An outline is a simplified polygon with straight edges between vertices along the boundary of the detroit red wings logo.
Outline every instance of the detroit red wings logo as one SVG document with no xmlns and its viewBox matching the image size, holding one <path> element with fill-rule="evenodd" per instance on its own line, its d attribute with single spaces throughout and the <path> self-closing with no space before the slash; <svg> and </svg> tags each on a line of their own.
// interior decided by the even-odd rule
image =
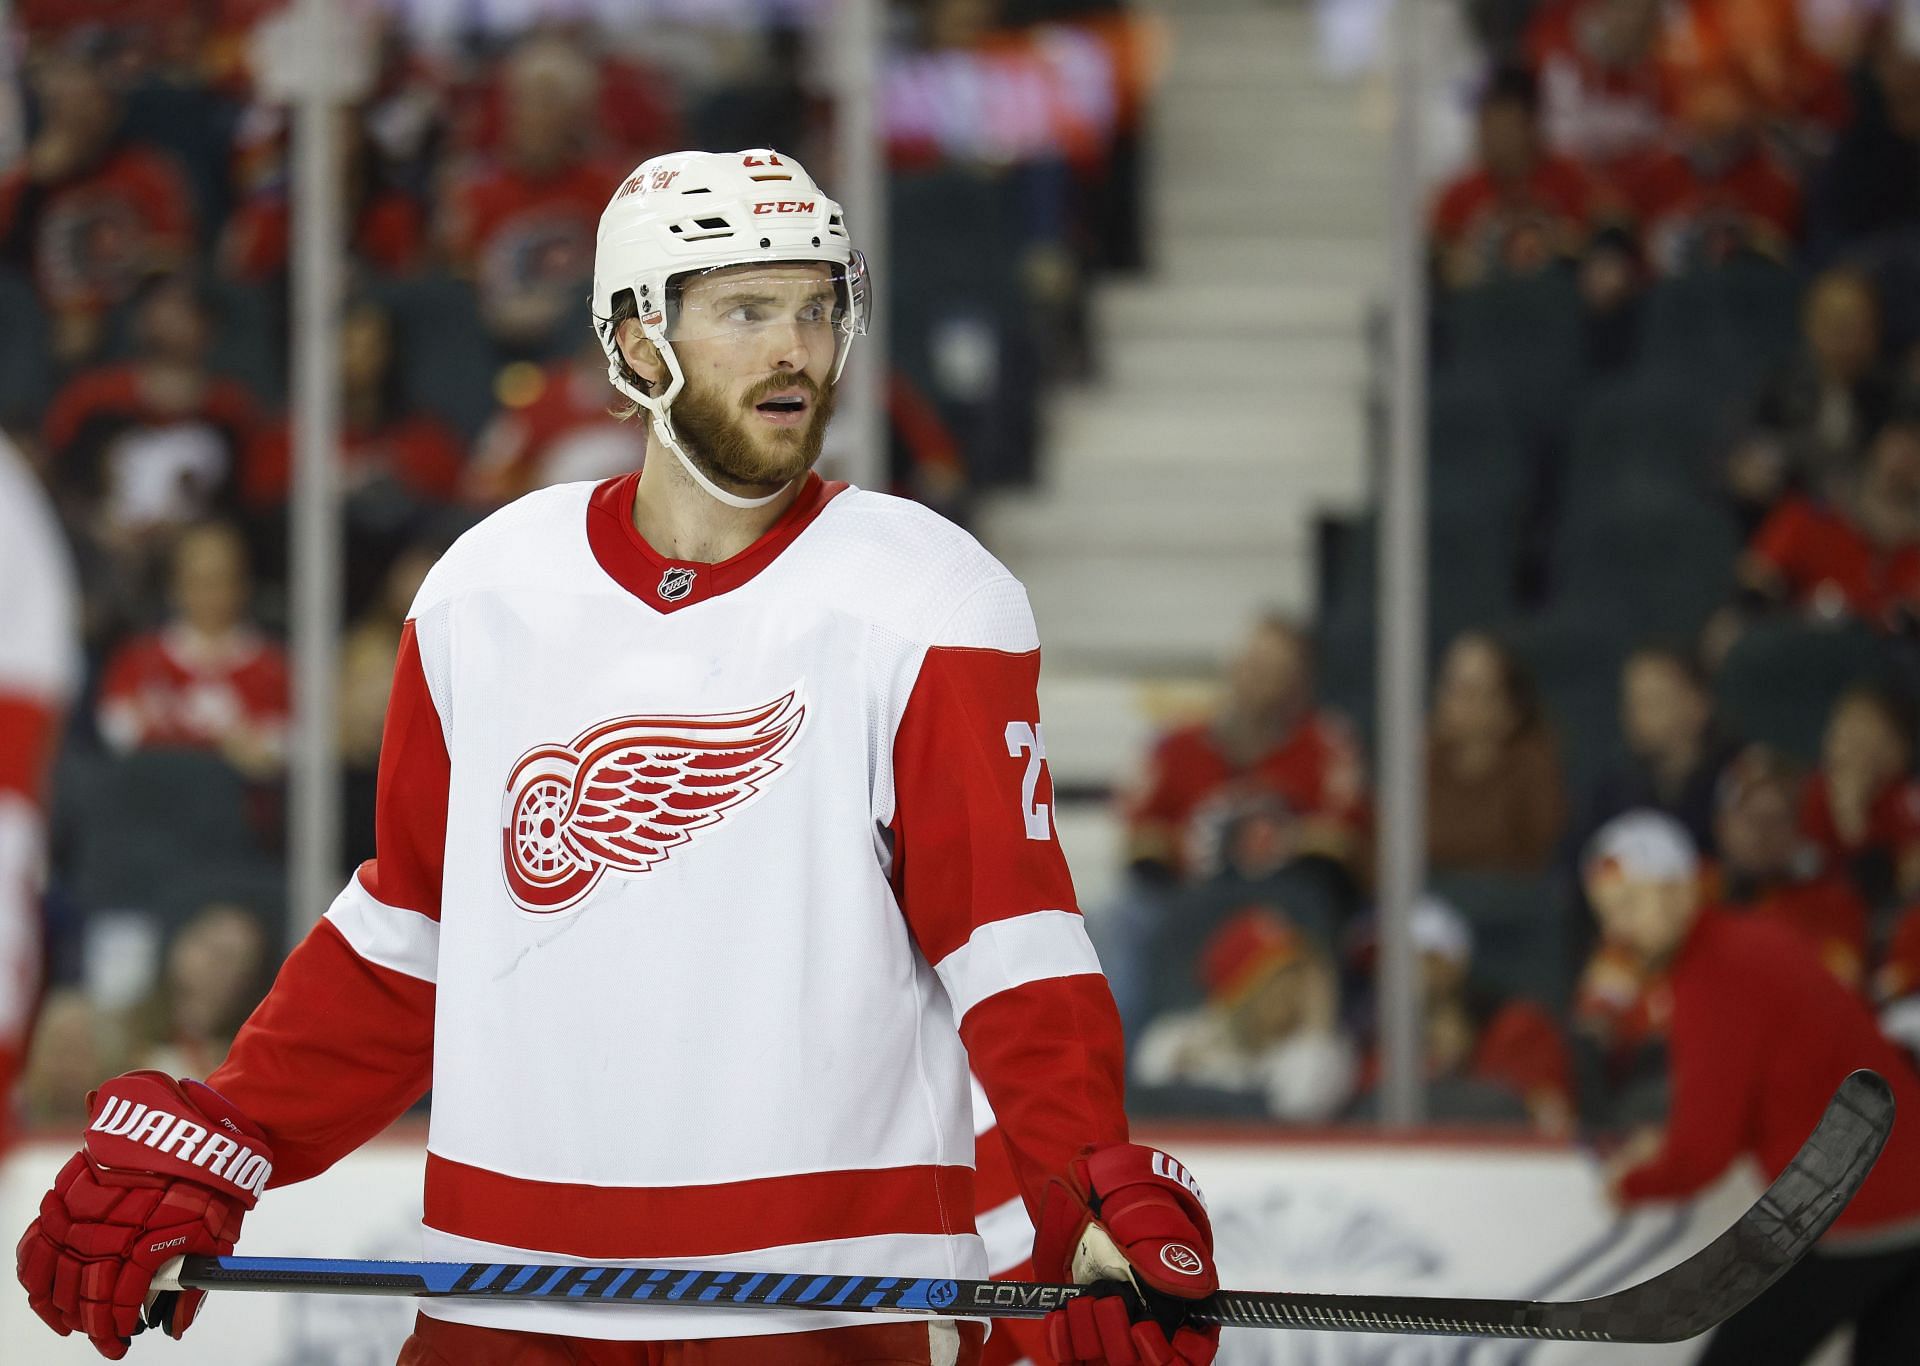
<svg viewBox="0 0 1920 1366">
<path fill-rule="evenodd" d="M 566 745 L 539 745 L 520 757 L 509 774 L 503 813 L 503 866 L 513 901 L 528 912 L 555 913 L 577 905 L 608 871 L 638 876 L 667 858 L 672 851 L 756 797 L 784 765 L 777 757 L 799 734 L 806 712 L 796 690 L 769 704 L 744 711 L 716 715 L 624 716 L 595 726 Z"/>
</svg>

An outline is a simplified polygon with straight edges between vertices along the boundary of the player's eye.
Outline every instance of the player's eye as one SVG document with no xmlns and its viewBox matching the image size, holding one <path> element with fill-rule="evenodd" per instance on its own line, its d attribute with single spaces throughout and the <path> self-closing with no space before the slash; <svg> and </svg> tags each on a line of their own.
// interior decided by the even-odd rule
<svg viewBox="0 0 1920 1366">
<path fill-rule="evenodd" d="M 738 305 L 725 315 L 726 321 L 737 324 L 750 325 L 764 321 L 763 311 L 756 305 Z"/>
</svg>

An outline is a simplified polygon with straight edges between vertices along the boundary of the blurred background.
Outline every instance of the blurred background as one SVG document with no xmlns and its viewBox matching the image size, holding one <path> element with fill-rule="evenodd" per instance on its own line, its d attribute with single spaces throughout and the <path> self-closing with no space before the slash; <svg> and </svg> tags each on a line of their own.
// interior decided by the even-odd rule
<svg viewBox="0 0 1920 1366">
<path fill-rule="evenodd" d="M 1232 1190 L 1222 1243 L 1255 1276 L 1506 1294 L 1572 1256 L 1553 1293 L 1600 1289 L 1681 1250 L 1678 1231 L 1619 1232 L 1590 1157 L 1666 1113 L 1662 1010 L 1635 964 L 1601 942 L 1579 886 L 1580 851 L 1608 817 L 1650 807 L 1679 819 L 1702 856 L 1705 901 L 1782 922 L 1912 1050 L 1920 1042 L 1920 845 L 1914 702 L 1920 689 L 1920 11 L 1884 0 L 1280 0 L 370 0 L 307 32 L 274 0 L 0 0 L 0 528 L 0 756 L 1 836 L 46 852 L 38 925 L 0 929 L 0 963 L 44 962 L 43 988 L 0 995 L 0 1065 L 17 1054 L 16 1167 L 69 1142 L 93 1083 L 131 1065 L 202 1076 L 371 839 L 379 732 L 402 615 L 427 566 L 466 526 L 532 488 L 635 468 L 643 435 L 618 420 L 584 307 L 598 213 L 633 164 L 669 149 L 773 146 L 806 162 L 875 257 L 883 326 L 861 349 L 828 472 L 924 502 L 971 528 L 1028 585 L 1047 651 L 1041 694 L 1058 829 L 1128 1029 L 1133 1113 L 1207 1177 L 1210 1146 Z M 302 284 L 301 167 L 335 214 L 345 257 Z M 1378 1344 L 1234 1347 L 1240 1361 L 1455 1361 Z M 1541 1181 L 1505 1233 L 1474 1225 L 1498 1171 Z M 1537 1256 L 1489 1245 L 1564 1205 Z M 307 1318 L 304 1362 L 359 1361 Z M 302 465 L 317 432 L 332 474 Z"/>
</svg>

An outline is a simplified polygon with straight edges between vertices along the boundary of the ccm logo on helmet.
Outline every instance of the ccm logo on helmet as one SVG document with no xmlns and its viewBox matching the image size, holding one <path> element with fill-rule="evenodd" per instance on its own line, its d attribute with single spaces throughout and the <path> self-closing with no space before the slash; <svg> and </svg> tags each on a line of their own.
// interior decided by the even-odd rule
<svg viewBox="0 0 1920 1366">
<path fill-rule="evenodd" d="M 754 213 L 758 215 L 779 214 L 812 213 L 816 211 L 816 201 L 779 200 L 755 202 Z"/>
</svg>

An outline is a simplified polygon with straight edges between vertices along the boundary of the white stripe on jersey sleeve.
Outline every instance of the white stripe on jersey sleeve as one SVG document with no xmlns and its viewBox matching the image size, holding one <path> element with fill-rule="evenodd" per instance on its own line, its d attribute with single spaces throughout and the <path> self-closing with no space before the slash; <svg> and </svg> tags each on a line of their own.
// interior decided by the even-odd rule
<svg viewBox="0 0 1920 1366">
<path fill-rule="evenodd" d="M 1017 1196 L 976 1215 L 976 1228 L 986 1248 L 990 1276 L 998 1276 L 1020 1265 L 1032 1257 L 1035 1229 L 1023 1200 Z"/>
<path fill-rule="evenodd" d="M 417 912 L 388 905 L 371 896 L 356 874 L 336 898 L 325 914 L 358 955 L 370 962 L 429 983 L 436 983 L 440 928 L 437 922 Z"/>
<path fill-rule="evenodd" d="M 977 1139 L 994 1128 L 997 1120 L 985 1091 L 977 1076 L 969 1071 L 969 1078 L 975 1138 Z"/>
<path fill-rule="evenodd" d="M 947 955 L 934 967 L 950 997 L 956 1022 L 986 998 L 1027 983 L 1054 978 L 1099 973 L 1101 969 L 1079 914 L 1049 909 L 985 924 L 976 928 L 966 943 Z"/>
</svg>

